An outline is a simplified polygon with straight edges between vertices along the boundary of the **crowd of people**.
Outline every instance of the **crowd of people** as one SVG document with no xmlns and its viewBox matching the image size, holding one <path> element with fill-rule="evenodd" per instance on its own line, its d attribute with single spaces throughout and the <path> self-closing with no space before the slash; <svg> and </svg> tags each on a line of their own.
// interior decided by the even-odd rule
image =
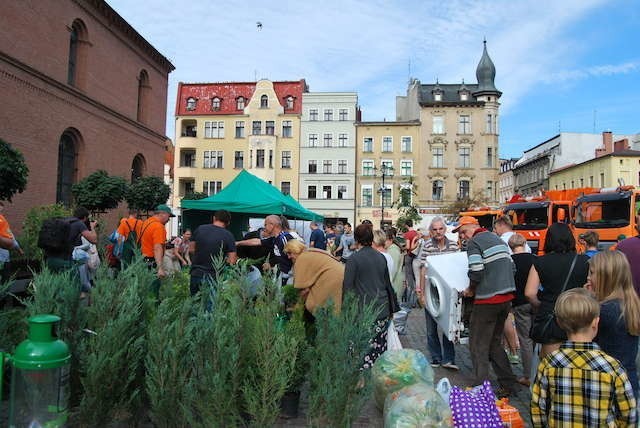
<svg viewBox="0 0 640 428">
<path fill-rule="evenodd" d="M 175 215 L 167 205 L 157 205 L 153 215 L 142 221 L 134 210 L 121 220 L 112 238 L 121 263 L 129 263 L 137 246 L 148 266 L 159 280 L 175 271 L 189 269 L 191 295 L 198 293 L 205 282 L 214 280 L 219 271 L 212 261 L 217 258 L 232 266 L 240 257 L 249 259 L 257 271 L 276 273 L 282 285 L 293 284 L 304 300 L 307 318 L 312 321 L 314 312 L 332 302 L 334 311 L 340 311 L 344 295 L 352 292 L 362 305 L 372 304 L 377 310 L 369 351 L 362 364 L 368 369 L 386 349 L 387 331 L 394 313 L 423 307 L 425 312 L 428 351 L 432 366 L 458 371 L 454 345 L 441 330 L 425 304 L 431 258 L 467 249 L 469 285 L 460 295 L 470 303 L 469 345 L 474 383 L 479 384 L 488 379 L 490 366 L 497 377 L 496 396 L 509 396 L 523 386 L 532 388 L 531 415 L 535 426 L 559 426 L 567 423 L 591 426 L 635 426 L 637 397 L 640 390 L 636 365 L 640 332 L 640 239 L 623 237 L 612 250 L 598 251 L 598 234 L 592 230 L 577 237 L 584 252 L 579 255 L 571 229 L 564 223 L 553 223 L 547 230 L 543 256 L 533 256 L 525 238 L 515 233 L 509 216 L 497 217 L 492 231 L 482 228 L 475 217 L 461 216 L 452 232 L 457 233 L 458 241 L 448 238 L 446 220 L 435 216 L 425 230 L 415 229 L 408 220 L 402 233 L 391 227 L 376 229 L 367 219 L 353 229 L 350 223 L 327 225 L 311 221 L 309 240 L 305 242 L 290 226 L 285 216 L 267 215 L 262 227 L 237 241 L 228 229 L 232 220 L 229 211 L 215 211 L 212 222 L 167 239 L 165 224 Z M 65 223 L 68 246 L 51 245 L 45 249 L 46 266 L 55 272 L 76 267 L 82 293 L 89 293 L 92 285 L 90 256 L 98 241 L 97 223 L 82 206 Z M 0 213 L 0 272 L 10 250 L 21 251 L 5 217 Z M 523 366 L 522 376 L 516 379 L 510 358 L 517 354 Z"/>
</svg>

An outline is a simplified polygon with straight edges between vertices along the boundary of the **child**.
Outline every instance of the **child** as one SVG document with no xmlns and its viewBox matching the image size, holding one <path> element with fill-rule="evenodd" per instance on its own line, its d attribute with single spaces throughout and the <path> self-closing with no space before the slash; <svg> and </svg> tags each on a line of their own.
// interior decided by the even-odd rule
<svg viewBox="0 0 640 428">
<path fill-rule="evenodd" d="M 635 427 L 637 419 L 636 403 L 632 387 L 624 370 L 619 362 L 605 353 L 592 341 L 597 333 L 600 309 L 598 303 L 585 288 L 577 288 L 566 291 L 559 296 L 555 305 L 555 313 L 558 325 L 567 333 L 568 340 L 561 345 L 559 349 L 550 353 L 540 362 L 532 391 L 531 411 L 533 426 L 538 427 L 600 427 L 604 426 Z"/>
</svg>

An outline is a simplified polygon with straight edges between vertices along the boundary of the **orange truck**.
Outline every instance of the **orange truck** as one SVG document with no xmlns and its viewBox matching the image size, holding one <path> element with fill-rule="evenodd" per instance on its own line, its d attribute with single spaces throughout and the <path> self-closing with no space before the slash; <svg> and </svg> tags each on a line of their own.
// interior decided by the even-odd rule
<svg viewBox="0 0 640 428">
<path fill-rule="evenodd" d="M 636 227 L 636 215 L 640 207 L 640 190 L 630 186 L 623 186 L 615 188 L 596 189 L 591 192 L 582 195 L 575 199 L 573 210 L 573 221 L 574 235 L 577 241 L 580 234 L 590 230 L 597 232 L 599 236 L 599 250 L 607 249 L 616 244 L 617 238 L 621 235 L 628 237 L 634 236 L 638 233 Z"/>
<path fill-rule="evenodd" d="M 526 198 L 516 195 L 503 207 L 504 214 L 509 216 L 513 224 L 513 230 L 525 238 L 533 254 L 542 255 L 544 251 L 547 229 L 554 222 L 570 223 L 570 211 L 572 204 L 566 193 L 553 193 L 556 191 L 546 191 L 543 196 L 534 198 Z"/>
<path fill-rule="evenodd" d="M 490 231 L 493 231 L 493 226 L 494 220 L 498 217 L 502 215 L 502 210 L 498 209 L 494 209 L 487 207 L 472 209 L 468 211 L 464 211 L 459 213 L 459 217 L 470 216 L 475 218 L 479 221 L 480 226 Z"/>
</svg>

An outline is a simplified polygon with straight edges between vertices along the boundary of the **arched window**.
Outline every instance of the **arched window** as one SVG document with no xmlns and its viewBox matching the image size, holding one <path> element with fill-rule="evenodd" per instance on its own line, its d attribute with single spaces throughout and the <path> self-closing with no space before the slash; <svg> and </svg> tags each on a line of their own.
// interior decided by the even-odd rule
<svg viewBox="0 0 640 428">
<path fill-rule="evenodd" d="M 261 98 L 260 103 L 260 107 L 263 108 L 268 108 L 268 96 L 266 95 L 262 95 Z"/>
<path fill-rule="evenodd" d="M 211 102 L 211 106 L 212 110 L 216 111 L 220 110 L 221 106 L 221 99 L 217 97 L 214 97 Z"/>
<path fill-rule="evenodd" d="M 131 181 L 132 183 L 140 177 L 144 176 L 146 169 L 146 162 L 144 156 L 141 154 L 137 154 L 134 158 L 132 162 L 131 169 Z"/>
<path fill-rule="evenodd" d="M 137 116 L 137 120 L 140 122 L 146 122 L 147 116 L 146 118 L 148 99 L 148 94 L 150 90 L 149 80 L 148 73 L 143 69 L 138 76 L 138 93 Z"/>
<path fill-rule="evenodd" d="M 71 206 L 72 198 L 71 188 L 74 183 L 76 174 L 76 154 L 77 138 L 71 130 L 67 130 L 62 135 L 59 142 L 58 153 L 58 166 L 57 175 L 56 198 L 56 202 L 68 207 Z"/>
<path fill-rule="evenodd" d="M 88 46 L 88 35 L 86 27 L 82 21 L 77 18 L 70 27 L 69 46 L 68 71 L 68 76 L 67 81 L 69 85 L 77 87 L 81 89 L 84 87 L 85 66 Z"/>
<path fill-rule="evenodd" d="M 186 105 L 186 109 L 189 110 L 195 110 L 197 101 L 195 98 L 191 97 L 187 99 Z"/>
<path fill-rule="evenodd" d="M 239 97 L 238 97 L 236 101 L 237 101 L 237 110 L 243 110 L 245 107 L 245 98 L 241 96 Z"/>
<path fill-rule="evenodd" d="M 290 96 L 286 97 L 286 109 L 289 110 L 293 109 L 294 107 L 294 98 L 293 96 Z"/>
</svg>

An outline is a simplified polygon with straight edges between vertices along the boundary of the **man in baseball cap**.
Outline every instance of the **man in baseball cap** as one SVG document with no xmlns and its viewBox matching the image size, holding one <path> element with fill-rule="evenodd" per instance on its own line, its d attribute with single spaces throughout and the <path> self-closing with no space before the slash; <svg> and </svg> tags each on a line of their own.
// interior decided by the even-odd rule
<svg viewBox="0 0 640 428">
<path fill-rule="evenodd" d="M 458 233 L 458 232 L 463 226 L 468 225 L 476 225 L 480 226 L 478 221 L 475 217 L 469 216 L 464 216 L 459 219 L 458 224 L 453 230 L 453 233 Z"/>
</svg>

